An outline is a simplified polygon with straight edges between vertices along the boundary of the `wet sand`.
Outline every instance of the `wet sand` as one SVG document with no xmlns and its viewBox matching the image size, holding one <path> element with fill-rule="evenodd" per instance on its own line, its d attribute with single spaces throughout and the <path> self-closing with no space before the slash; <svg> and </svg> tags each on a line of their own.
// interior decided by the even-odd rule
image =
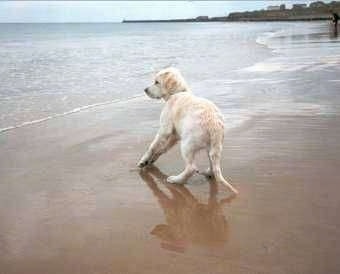
<svg viewBox="0 0 340 274">
<path fill-rule="evenodd" d="M 150 100 L 139 98 L 126 103 L 120 103 L 88 110 L 34 125 L 6 132 L 0 135 L 0 171 L 1 175 L 0 194 L 0 274 L 87 273 L 212 273 L 307 273 L 340 273 L 340 234 L 338 213 L 340 209 L 339 189 L 340 173 L 340 116 L 255 116 L 242 126 L 226 132 L 223 166 L 223 174 L 240 190 L 240 195 L 232 201 L 227 190 L 197 174 L 186 186 L 167 185 L 163 180 L 166 176 L 180 171 L 183 166 L 177 147 L 158 161 L 156 166 L 140 171 L 134 167 L 156 131 L 160 105 L 150 106 Z"/>
</svg>

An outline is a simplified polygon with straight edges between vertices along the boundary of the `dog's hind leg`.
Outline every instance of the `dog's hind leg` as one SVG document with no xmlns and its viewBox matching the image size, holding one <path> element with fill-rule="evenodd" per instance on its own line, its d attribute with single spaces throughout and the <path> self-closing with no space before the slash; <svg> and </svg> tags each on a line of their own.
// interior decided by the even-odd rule
<svg viewBox="0 0 340 274">
<path fill-rule="evenodd" d="M 175 176 L 169 176 L 167 179 L 168 182 L 173 183 L 183 183 L 187 180 L 196 172 L 197 172 L 197 168 L 195 164 L 194 163 L 194 158 L 197 151 L 197 150 L 191 141 L 192 140 L 182 140 L 181 145 L 181 153 L 186 165 L 184 170 L 179 174 Z"/>
<path fill-rule="evenodd" d="M 213 143 L 210 148 L 209 151 L 209 157 L 211 164 L 212 171 L 216 181 L 228 187 L 234 194 L 238 194 L 238 192 L 230 183 L 226 181 L 222 174 L 220 164 L 222 149 L 222 141 L 218 141 L 220 142 Z"/>
<path fill-rule="evenodd" d="M 198 172 L 199 174 L 204 176 L 208 178 L 208 179 L 212 179 L 214 176 L 212 167 L 212 163 L 210 159 L 209 152 L 210 151 L 207 151 L 207 155 L 209 159 L 209 167 L 204 171 L 200 171 Z"/>
</svg>

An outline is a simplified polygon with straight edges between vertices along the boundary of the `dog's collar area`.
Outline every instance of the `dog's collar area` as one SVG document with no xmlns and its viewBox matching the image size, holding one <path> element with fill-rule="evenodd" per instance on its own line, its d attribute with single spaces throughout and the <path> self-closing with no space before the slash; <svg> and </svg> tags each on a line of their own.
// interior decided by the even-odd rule
<svg viewBox="0 0 340 274">
<path fill-rule="evenodd" d="M 180 90 L 173 93 L 169 94 L 168 95 L 163 97 L 164 100 L 166 101 L 173 95 L 183 92 L 190 92 L 190 90 L 188 89 L 182 89 L 184 90 Z"/>
</svg>

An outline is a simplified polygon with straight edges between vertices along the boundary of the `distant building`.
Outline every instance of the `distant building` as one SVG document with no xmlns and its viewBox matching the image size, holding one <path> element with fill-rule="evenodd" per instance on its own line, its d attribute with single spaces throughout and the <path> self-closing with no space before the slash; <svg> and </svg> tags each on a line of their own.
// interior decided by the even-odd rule
<svg viewBox="0 0 340 274">
<path fill-rule="evenodd" d="M 340 3 L 337 1 L 332 1 L 328 4 L 333 5 L 338 5 Z"/>
<path fill-rule="evenodd" d="M 294 9 L 300 9 L 307 8 L 307 4 L 293 4 L 292 7 Z"/>
<path fill-rule="evenodd" d="M 280 10 L 285 10 L 286 8 L 285 4 L 281 4 L 280 6 Z"/>
<path fill-rule="evenodd" d="M 200 21 L 205 21 L 209 20 L 209 16 L 199 16 L 195 18 L 197 19 L 195 20 Z"/>
<path fill-rule="evenodd" d="M 280 6 L 269 6 L 268 5 L 267 10 L 271 11 L 276 10 L 280 10 Z"/>
<path fill-rule="evenodd" d="M 313 2 L 308 6 L 311 8 L 319 8 L 327 6 L 324 2 L 320 1 L 315 1 L 317 2 Z"/>
</svg>

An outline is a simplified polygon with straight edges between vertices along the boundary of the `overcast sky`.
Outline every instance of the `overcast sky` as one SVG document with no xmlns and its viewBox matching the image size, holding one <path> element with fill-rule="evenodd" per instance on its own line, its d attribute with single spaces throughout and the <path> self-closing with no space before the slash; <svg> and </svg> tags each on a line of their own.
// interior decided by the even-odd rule
<svg viewBox="0 0 340 274">
<path fill-rule="evenodd" d="M 4 1 L 0 0 L 0 22 L 119 22 L 125 19 L 161 19 L 190 18 L 202 15 L 215 16 L 224 16 L 233 11 L 240 11 L 260 9 L 265 8 L 269 5 L 278 5 L 284 3 L 289 7 L 293 3 L 308 3 L 313 2 L 308 0 L 282 1 Z"/>
</svg>

